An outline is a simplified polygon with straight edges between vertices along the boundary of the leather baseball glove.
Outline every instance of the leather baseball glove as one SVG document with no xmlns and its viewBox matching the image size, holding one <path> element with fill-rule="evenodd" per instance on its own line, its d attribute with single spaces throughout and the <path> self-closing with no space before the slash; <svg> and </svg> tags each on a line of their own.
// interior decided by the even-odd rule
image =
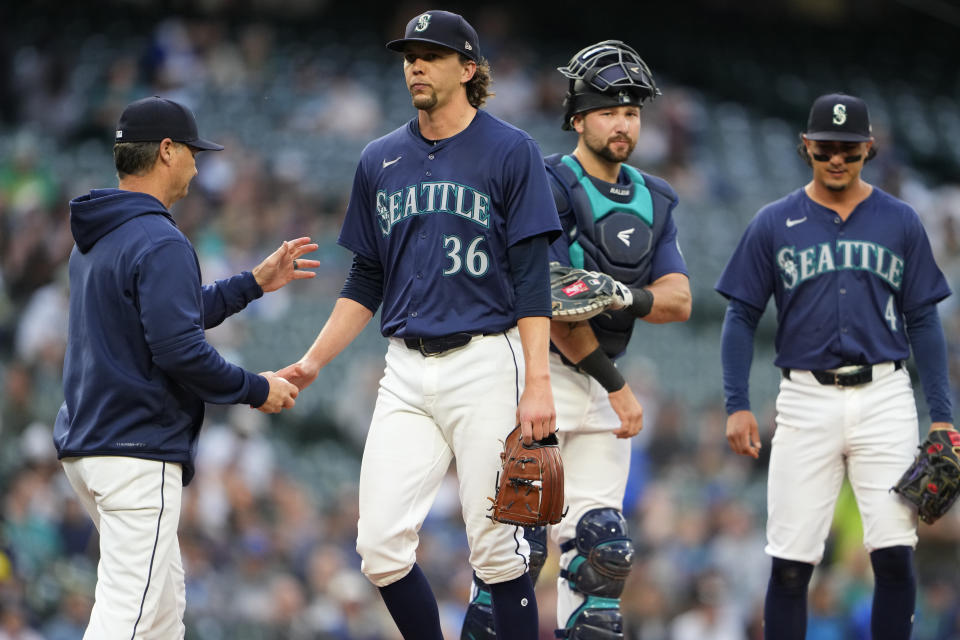
<svg viewBox="0 0 960 640">
<path fill-rule="evenodd" d="M 502 467 L 498 475 L 494 498 L 487 498 L 493 502 L 491 519 L 498 522 L 521 526 L 539 526 L 559 523 L 564 514 L 564 475 L 558 440 L 555 434 L 528 445 L 523 444 L 520 427 L 516 426 L 510 433 L 504 443 L 504 451 L 500 454 Z"/>
<path fill-rule="evenodd" d="M 550 262 L 550 272 L 553 319 L 562 321 L 575 322 L 591 318 L 608 309 L 621 309 L 632 303 L 632 295 L 629 289 L 607 274 L 566 266 L 558 262 Z"/>
<path fill-rule="evenodd" d="M 960 493 L 960 433 L 951 429 L 931 430 L 926 438 L 919 446 L 919 452 L 911 465 L 892 489 L 917 506 L 920 519 L 931 525 L 949 510 Z"/>
</svg>

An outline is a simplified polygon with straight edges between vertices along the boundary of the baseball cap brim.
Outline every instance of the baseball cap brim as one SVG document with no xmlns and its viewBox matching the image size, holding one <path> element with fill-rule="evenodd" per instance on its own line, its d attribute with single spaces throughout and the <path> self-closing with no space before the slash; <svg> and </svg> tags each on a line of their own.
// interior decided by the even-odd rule
<svg viewBox="0 0 960 640">
<path fill-rule="evenodd" d="M 208 140 L 201 138 L 197 138 L 190 141 L 180 141 L 182 143 L 197 149 L 204 150 L 217 151 L 224 150 L 223 146 Z"/>
<path fill-rule="evenodd" d="M 436 45 L 461 54 L 472 60 L 477 61 L 477 56 L 472 52 L 462 49 L 452 47 L 448 44 L 433 39 L 425 38 L 404 38 L 387 42 L 386 47 L 393 51 L 403 53 L 407 43 L 417 42 Z"/>
<path fill-rule="evenodd" d="M 818 141 L 860 142 L 870 141 L 873 137 L 849 132 L 833 132 L 828 131 L 824 132 L 804 133 L 807 139 Z"/>
</svg>

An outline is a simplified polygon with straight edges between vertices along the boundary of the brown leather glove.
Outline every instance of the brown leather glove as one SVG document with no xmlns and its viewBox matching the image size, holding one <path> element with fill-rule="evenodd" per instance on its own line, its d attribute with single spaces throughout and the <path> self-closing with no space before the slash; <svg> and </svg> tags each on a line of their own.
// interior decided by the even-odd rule
<svg viewBox="0 0 960 640">
<path fill-rule="evenodd" d="M 553 434 L 529 445 L 523 444 L 520 427 L 516 426 L 508 436 L 504 444 L 504 450 L 501 454 L 502 468 L 498 475 L 495 498 L 488 498 L 493 502 L 491 519 L 498 522 L 521 526 L 539 526 L 559 523 L 564 514 L 564 475 L 557 437 Z"/>
</svg>

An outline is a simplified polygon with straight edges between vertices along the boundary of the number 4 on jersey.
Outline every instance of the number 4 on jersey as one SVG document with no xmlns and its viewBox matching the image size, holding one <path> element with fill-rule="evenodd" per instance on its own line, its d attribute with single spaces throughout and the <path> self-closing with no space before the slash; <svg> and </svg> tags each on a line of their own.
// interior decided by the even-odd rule
<svg viewBox="0 0 960 640">
<path fill-rule="evenodd" d="M 885 306 L 884 316 L 890 326 L 892 331 L 896 332 L 898 324 L 898 316 L 894 302 L 894 295 L 891 293 Z"/>
</svg>

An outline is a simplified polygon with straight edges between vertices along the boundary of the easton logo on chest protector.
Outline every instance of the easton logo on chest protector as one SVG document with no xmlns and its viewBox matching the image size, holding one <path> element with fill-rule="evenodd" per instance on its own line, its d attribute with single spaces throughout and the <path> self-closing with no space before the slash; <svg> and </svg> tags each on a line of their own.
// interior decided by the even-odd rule
<svg viewBox="0 0 960 640">
<path fill-rule="evenodd" d="M 377 190 L 375 204 L 379 225 L 384 236 L 388 236 L 395 225 L 415 215 L 439 213 L 452 214 L 471 221 L 485 228 L 490 227 L 490 196 L 467 186 L 452 182 L 436 181 L 410 185 L 389 193 L 385 190 Z"/>
<path fill-rule="evenodd" d="M 563 155 L 560 160 L 573 173 L 578 185 L 586 199 L 593 221 L 590 241 L 612 262 L 619 265 L 638 265 L 653 247 L 653 201 L 642 174 L 628 165 L 621 165 L 631 179 L 631 186 L 621 188 L 611 185 L 611 192 L 615 195 L 626 195 L 632 191 L 630 202 L 619 202 L 608 197 L 598 189 L 574 159 Z M 584 268 L 583 247 L 580 242 L 587 240 L 579 233 L 570 244 L 571 265 Z M 581 223 L 580 232 L 587 232 Z M 638 218 L 644 222 L 638 224 Z"/>
</svg>

